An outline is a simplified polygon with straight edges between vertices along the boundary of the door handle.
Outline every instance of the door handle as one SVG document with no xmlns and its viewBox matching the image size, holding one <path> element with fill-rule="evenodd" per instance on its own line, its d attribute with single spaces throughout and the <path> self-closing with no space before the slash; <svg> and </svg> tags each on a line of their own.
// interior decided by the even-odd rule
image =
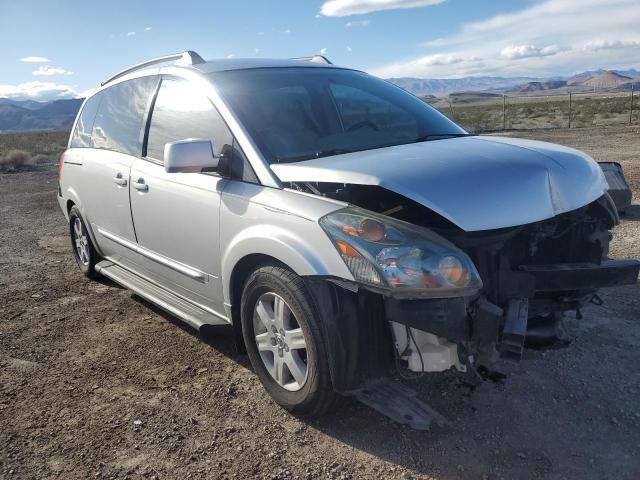
<svg viewBox="0 0 640 480">
<path fill-rule="evenodd" d="M 113 179 L 114 182 L 118 185 L 122 186 L 126 186 L 127 184 L 127 179 L 123 177 L 122 173 L 120 172 L 119 171 Z"/>
<path fill-rule="evenodd" d="M 148 186 L 145 182 L 144 178 L 139 177 L 136 182 L 133 183 L 134 188 L 135 188 L 140 191 L 148 191 Z"/>
</svg>

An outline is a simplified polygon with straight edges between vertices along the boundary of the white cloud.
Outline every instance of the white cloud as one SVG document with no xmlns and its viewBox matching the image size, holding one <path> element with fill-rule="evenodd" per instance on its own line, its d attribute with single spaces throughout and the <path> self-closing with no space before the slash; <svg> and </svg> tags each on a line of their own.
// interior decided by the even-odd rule
<svg viewBox="0 0 640 480">
<path fill-rule="evenodd" d="M 228 59 L 230 59 L 234 58 L 234 54 L 229 54 L 225 57 Z"/>
<path fill-rule="evenodd" d="M 370 25 L 370 20 L 366 19 L 365 20 L 357 21 L 352 21 L 345 23 L 345 27 L 349 28 L 356 27 L 366 27 Z"/>
<path fill-rule="evenodd" d="M 94 87 L 92 87 L 83 91 L 78 93 L 78 97 L 85 98 L 91 95 L 97 91 L 100 87 L 98 86 Z"/>
<path fill-rule="evenodd" d="M 69 76 L 74 74 L 74 72 L 65 70 L 64 68 L 58 67 L 52 67 L 44 65 L 33 71 L 31 75 L 38 76 L 61 76 L 59 75 Z"/>
<path fill-rule="evenodd" d="M 0 97 L 5 97 L 17 99 L 25 99 L 27 98 L 41 100 L 50 100 L 58 98 L 75 98 L 79 96 L 78 92 L 73 88 L 67 85 L 58 84 L 51 82 L 30 81 L 16 85 L 0 84 Z"/>
<path fill-rule="evenodd" d="M 323 48 L 322 49 L 321 48 L 319 52 L 321 55 L 325 55 L 327 52 L 327 48 Z"/>
<path fill-rule="evenodd" d="M 335 16 L 339 17 L 352 15 L 365 14 L 377 11 L 395 9 L 403 9 L 430 6 L 440 4 L 446 0 L 329 0 L 323 3 L 320 10 L 321 14 L 327 16 Z"/>
<path fill-rule="evenodd" d="M 423 65 L 428 66 L 434 66 L 451 65 L 458 64 L 464 62 L 464 58 L 454 56 L 446 55 L 432 55 L 434 56 L 423 57 L 420 61 Z"/>
<path fill-rule="evenodd" d="M 147 31 L 151 31 L 152 29 L 152 27 L 145 27 L 145 29 L 143 30 Z"/>
<path fill-rule="evenodd" d="M 290 34 L 291 32 L 291 30 L 289 29 L 287 29 L 285 30 L 284 31 L 285 34 Z"/>
<path fill-rule="evenodd" d="M 136 32 L 134 31 L 130 31 L 126 33 L 127 38 L 128 37 L 137 35 L 136 34 Z"/>
<path fill-rule="evenodd" d="M 640 46 L 640 40 L 636 41 L 630 40 L 625 41 L 617 40 L 600 40 L 596 41 L 591 41 L 586 43 L 584 47 L 588 50 L 614 50 L 629 47 L 635 47 Z"/>
<path fill-rule="evenodd" d="M 50 62 L 50 60 L 44 57 L 36 56 L 28 56 L 20 59 L 21 62 L 32 63 L 46 63 Z"/>
<path fill-rule="evenodd" d="M 432 40 L 424 42 L 425 43 L 420 44 L 420 46 L 427 47 L 438 47 L 445 46 L 447 41 L 443 38 L 438 38 L 433 40 Z"/>
<path fill-rule="evenodd" d="M 575 72 L 600 68 L 624 68 L 637 67 L 640 63 L 640 1 L 631 0 L 530 0 L 523 9 L 464 24 L 456 33 L 421 44 L 430 51 L 424 55 L 391 64 L 367 69 L 373 73 L 385 77 L 410 76 L 429 78 L 453 78 L 471 75 L 531 76 L 569 75 Z M 463 59 L 456 62 L 445 62 L 442 58 Z"/>
<path fill-rule="evenodd" d="M 347 45 L 346 49 L 348 52 L 352 52 L 352 47 L 348 46 Z"/>
<path fill-rule="evenodd" d="M 501 50 L 500 55 L 505 58 L 512 60 L 524 58 L 547 56 L 556 54 L 561 50 L 555 45 L 549 45 L 542 48 L 539 48 L 532 44 L 526 45 L 511 45 L 507 46 Z"/>
</svg>

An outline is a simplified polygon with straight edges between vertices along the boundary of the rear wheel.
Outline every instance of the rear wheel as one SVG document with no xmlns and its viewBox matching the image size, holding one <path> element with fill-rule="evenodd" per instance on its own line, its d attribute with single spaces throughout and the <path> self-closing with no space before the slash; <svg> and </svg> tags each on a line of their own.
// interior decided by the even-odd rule
<svg viewBox="0 0 640 480">
<path fill-rule="evenodd" d="M 98 256 L 93 245 L 84 222 L 77 207 L 73 206 L 69 213 L 69 222 L 71 241 L 75 259 L 81 271 L 89 278 L 94 278 L 98 275 L 94 267 L 98 260 Z"/>
<path fill-rule="evenodd" d="M 271 265 L 258 268 L 249 277 L 244 288 L 241 304 L 241 317 L 244 340 L 253 368 L 265 388 L 275 401 L 290 412 L 305 416 L 319 416 L 332 406 L 335 395 L 332 388 L 325 345 L 318 320 L 314 314 L 313 301 L 304 284 L 303 280 L 292 272 L 280 266 Z"/>
</svg>

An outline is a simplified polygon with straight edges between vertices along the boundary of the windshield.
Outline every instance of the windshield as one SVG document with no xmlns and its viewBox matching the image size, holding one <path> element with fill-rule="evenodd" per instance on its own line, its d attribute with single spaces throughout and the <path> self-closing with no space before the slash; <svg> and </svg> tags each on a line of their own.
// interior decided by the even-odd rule
<svg viewBox="0 0 640 480">
<path fill-rule="evenodd" d="M 466 135 L 464 130 L 418 98 L 387 82 L 360 72 L 345 69 L 294 67 L 290 68 L 266 68 L 217 72 L 209 75 L 221 95 L 248 131 L 269 163 L 292 162 L 396 145 Z"/>
</svg>

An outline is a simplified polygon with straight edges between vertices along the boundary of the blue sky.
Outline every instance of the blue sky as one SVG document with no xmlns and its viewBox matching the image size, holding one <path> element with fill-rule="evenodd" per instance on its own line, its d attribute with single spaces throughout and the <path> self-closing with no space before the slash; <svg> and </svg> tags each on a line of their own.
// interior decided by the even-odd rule
<svg viewBox="0 0 640 480">
<path fill-rule="evenodd" d="M 566 75 L 593 68 L 640 68 L 640 0 L 425 0 L 311 0 L 155 1 L 151 2 L 111 0 L 106 2 L 25 0 L 12 2 L 0 0 L 0 16 L 3 20 L 0 32 L 0 97 L 47 99 L 81 95 L 117 70 L 148 58 L 193 48 L 205 58 L 244 57 L 289 57 L 324 52 L 334 63 L 359 68 L 384 77 L 401 76 L 444 78 L 473 75 L 526 76 Z"/>
</svg>

